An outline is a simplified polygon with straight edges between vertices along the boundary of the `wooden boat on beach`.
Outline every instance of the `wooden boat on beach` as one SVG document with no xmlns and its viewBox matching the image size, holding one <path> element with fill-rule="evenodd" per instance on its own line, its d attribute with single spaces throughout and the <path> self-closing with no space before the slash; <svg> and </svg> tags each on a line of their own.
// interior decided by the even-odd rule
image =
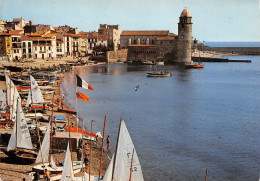
<svg viewBox="0 0 260 181">
<path fill-rule="evenodd" d="M 18 97 L 17 104 L 17 109 L 15 118 L 15 122 L 13 128 L 13 129 L 7 148 L 2 150 L 5 154 L 11 158 L 16 158 L 20 160 L 24 160 L 28 162 L 33 161 L 35 160 L 37 156 L 37 152 L 33 149 L 31 138 L 28 128 L 26 120 L 22 110 L 20 97 L 19 99 Z"/>
</svg>

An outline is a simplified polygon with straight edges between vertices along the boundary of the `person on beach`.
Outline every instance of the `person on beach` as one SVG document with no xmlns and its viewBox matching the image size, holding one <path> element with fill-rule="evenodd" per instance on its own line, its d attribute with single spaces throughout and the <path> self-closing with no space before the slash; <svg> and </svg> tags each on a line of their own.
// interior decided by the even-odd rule
<svg viewBox="0 0 260 181">
<path fill-rule="evenodd" d="M 109 150 L 111 145 L 110 140 L 109 134 L 107 137 L 107 150 Z"/>
<path fill-rule="evenodd" d="M 77 157 L 78 161 L 80 161 L 82 156 L 82 150 L 83 149 L 79 148 L 77 150 Z"/>
</svg>

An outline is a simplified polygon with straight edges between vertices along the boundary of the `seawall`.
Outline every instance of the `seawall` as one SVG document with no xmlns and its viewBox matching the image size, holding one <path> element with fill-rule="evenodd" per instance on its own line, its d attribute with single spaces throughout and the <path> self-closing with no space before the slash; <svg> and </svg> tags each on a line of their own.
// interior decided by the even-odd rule
<svg viewBox="0 0 260 181">
<path fill-rule="evenodd" d="M 260 47 L 211 47 L 210 46 L 211 50 L 224 53 L 240 54 L 243 55 L 260 55 Z"/>
</svg>

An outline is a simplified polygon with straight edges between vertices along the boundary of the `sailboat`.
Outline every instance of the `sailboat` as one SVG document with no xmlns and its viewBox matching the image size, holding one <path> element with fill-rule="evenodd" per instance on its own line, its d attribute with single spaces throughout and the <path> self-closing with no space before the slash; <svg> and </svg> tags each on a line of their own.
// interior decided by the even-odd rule
<svg viewBox="0 0 260 181">
<path fill-rule="evenodd" d="M 67 146 L 66 154 L 64 162 L 64 168 L 61 175 L 52 176 L 50 179 L 51 180 L 57 180 L 59 179 L 63 181 L 89 181 L 89 175 L 85 172 L 84 171 L 84 175 L 79 177 L 75 177 L 75 174 L 79 172 L 81 170 L 79 169 L 77 170 L 73 169 L 73 168 L 70 149 L 69 142 Z M 95 181 L 95 179 L 93 175 L 91 175 L 90 180 L 91 181 Z"/>
<path fill-rule="evenodd" d="M 36 172 L 43 173 L 44 171 L 44 169 L 46 169 L 53 174 L 60 174 L 63 170 L 65 165 L 63 166 L 56 166 L 55 162 L 53 160 L 52 155 L 50 155 L 50 138 L 51 128 L 50 124 L 49 124 L 43 140 L 42 143 L 41 149 L 39 150 L 36 161 L 35 160 L 36 165 L 34 166 L 33 166 L 32 170 Z M 79 172 L 82 167 L 82 161 L 73 161 L 73 169 L 75 172 Z M 59 176 L 55 178 L 60 178 L 61 176 L 62 175 L 57 175 Z"/>
<path fill-rule="evenodd" d="M 33 149 L 31 138 L 28 128 L 27 124 L 23 111 L 22 112 L 21 99 L 17 97 L 17 103 L 16 118 L 12 133 L 8 144 L 7 149 L 3 149 L 4 153 L 13 158 L 15 157 L 32 161 L 36 159 L 37 154 Z"/>
<path fill-rule="evenodd" d="M 103 181 L 129 181 L 130 177 L 130 171 L 132 167 L 132 173 L 131 177 L 133 181 L 137 180 L 140 181 L 144 181 L 141 167 L 137 154 L 135 153 L 132 159 L 133 149 L 136 149 L 135 148 L 129 133 L 125 124 L 124 120 L 120 120 L 120 124 L 118 137 L 116 150 L 115 153 L 112 158 L 105 174 Z"/>
</svg>

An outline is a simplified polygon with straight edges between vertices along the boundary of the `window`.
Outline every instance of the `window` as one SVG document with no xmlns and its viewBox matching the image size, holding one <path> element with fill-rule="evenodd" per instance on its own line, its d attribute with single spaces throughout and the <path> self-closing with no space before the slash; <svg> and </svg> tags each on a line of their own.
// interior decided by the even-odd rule
<svg viewBox="0 0 260 181">
<path fill-rule="evenodd" d="M 42 47 L 40 47 L 40 51 L 42 51 Z"/>
<path fill-rule="evenodd" d="M 14 53 L 16 53 L 16 50 L 14 50 Z"/>
<path fill-rule="evenodd" d="M 37 47 L 35 47 L 35 51 L 37 51 Z"/>
<path fill-rule="evenodd" d="M 51 50 L 51 47 L 49 47 L 49 50 Z"/>
<path fill-rule="evenodd" d="M 28 47 L 31 47 L 31 42 L 28 42 Z"/>
<path fill-rule="evenodd" d="M 19 50 L 17 50 L 17 53 L 19 53 Z"/>
<path fill-rule="evenodd" d="M 28 49 L 28 52 L 31 53 L 31 49 Z"/>
<path fill-rule="evenodd" d="M 26 43 L 24 41 L 23 43 L 23 47 L 26 47 Z"/>
</svg>

